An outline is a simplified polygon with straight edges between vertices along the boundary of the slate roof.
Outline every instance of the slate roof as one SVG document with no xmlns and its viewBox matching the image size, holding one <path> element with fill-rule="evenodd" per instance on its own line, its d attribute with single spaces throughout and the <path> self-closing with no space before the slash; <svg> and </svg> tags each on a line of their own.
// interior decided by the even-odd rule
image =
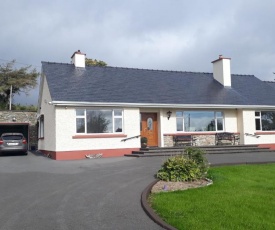
<svg viewBox="0 0 275 230">
<path fill-rule="evenodd" d="M 232 75 L 232 88 L 226 88 L 214 79 L 212 73 L 201 73 L 153 70 L 125 68 L 111 67 L 95 67 L 75 68 L 73 64 L 69 64 L 42 62 L 42 71 L 45 75 L 48 83 L 51 96 L 53 101 L 86 102 L 121 103 L 169 104 L 175 104 L 236 105 L 264 105 L 275 106 L 275 89 L 266 82 L 260 80 L 252 75 Z"/>
<path fill-rule="evenodd" d="M 266 83 L 275 88 L 275 81 L 265 81 Z"/>
</svg>

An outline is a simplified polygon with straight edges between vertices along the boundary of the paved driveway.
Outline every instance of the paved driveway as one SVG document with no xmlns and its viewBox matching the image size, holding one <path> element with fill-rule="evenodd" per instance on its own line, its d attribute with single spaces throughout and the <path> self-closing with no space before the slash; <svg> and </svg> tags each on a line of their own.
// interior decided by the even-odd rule
<svg viewBox="0 0 275 230">
<path fill-rule="evenodd" d="M 99 230 L 103 229 L 122 230 L 130 229 L 151 230 L 160 229 L 143 211 L 140 204 L 140 197 L 141 193 L 146 186 L 154 180 L 153 175 L 159 168 L 164 159 L 160 157 L 146 158 L 128 158 L 124 157 L 116 158 L 95 159 L 74 161 L 54 161 L 39 155 L 30 153 L 28 156 L 14 156 L 0 157 L 0 230 L 26 229 L 69 230 L 94 229 Z M 247 156 L 241 154 L 221 155 L 214 155 L 208 156 L 211 163 L 232 163 L 252 161 L 275 161 L 275 153 L 258 156 L 260 154 L 251 154 Z"/>
<path fill-rule="evenodd" d="M 50 159 L 30 153 L 28 156 L 0 157 L 0 230 L 27 229 L 52 229 L 70 230 L 93 229 L 99 230 L 104 229 L 119 229 L 123 230 L 130 229 L 139 229 L 143 230 L 148 229 L 156 230 L 161 228 L 152 221 L 144 212 L 140 204 L 140 196 L 143 190 L 148 184 L 154 180 L 153 174 L 157 171 L 162 161 L 160 158 L 151 159 L 119 158 L 81 160 L 77 161 L 54 161 Z"/>
</svg>

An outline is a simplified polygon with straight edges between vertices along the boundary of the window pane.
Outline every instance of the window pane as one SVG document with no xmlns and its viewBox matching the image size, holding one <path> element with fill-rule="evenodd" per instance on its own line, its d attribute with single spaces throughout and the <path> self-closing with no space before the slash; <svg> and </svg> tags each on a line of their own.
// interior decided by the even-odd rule
<svg viewBox="0 0 275 230">
<path fill-rule="evenodd" d="M 189 112 L 184 112 L 184 131 L 214 131 L 216 130 L 215 123 L 215 119 L 214 112 L 204 111 L 187 111 Z"/>
<path fill-rule="evenodd" d="M 114 110 L 114 116 L 122 116 L 122 110 Z"/>
<path fill-rule="evenodd" d="M 256 130 L 261 130 L 260 121 L 260 119 L 255 119 L 255 122 Z"/>
<path fill-rule="evenodd" d="M 218 131 L 222 131 L 223 129 L 223 119 L 222 118 L 218 118 L 217 121 L 217 129 Z"/>
<path fill-rule="evenodd" d="M 260 116 L 260 112 L 255 112 L 255 116 L 259 117 Z"/>
<path fill-rule="evenodd" d="M 183 131 L 183 119 L 182 118 L 178 118 L 176 119 L 177 123 L 177 131 Z"/>
<path fill-rule="evenodd" d="M 150 116 L 147 120 L 147 130 L 153 130 L 153 120 Z"/>
<path fill-rule="evenodd" d="M 207 125 L 205 129 L 203 130 L 207 131 L 216 131 L 216 126 L 215 121 L 213 118 Z M 203 127 L 201 128 L 203 129 Z"/>
<path fill-rule="evenodd" d="M 176 113 L 176 117 L 183 117 L 183 112 L 181 111 L 177 111 Z"/>
<path fill-rule="evenodd" d="M 39 129 L 39 138 L 44 138 L 44 115 L 42 115 L 40 116 Z"/>
<path fill-rule="evenodd" d="M 115 128 L 115 132 L 122 132 L 123 131 L 122 128 L 122 118 L 116 118 L 114 119 L 115 125 L 114 123 Z"/>
<path fill-rule="evenodd" d="M 84 116 L 84 114 L 85 110 L 83 109 L 76 109 L 76 115 L 79 116 Z"/>
<path fill-rule="evenodd" d="M 84 133 L 85 131 L 85 119 L 83 118 L 76 118 L 76 127 L 77 133 Z"/>
<path fill-rule="evenodd" d="M 262 130 L 264 131 L 268 131 L 275 130 L 275 112 L 267 111 L 262 111 L 261 114 Z"/>
<path fill-rule="evenodd" d="M 223 117 L 223 112 L 216 112 L 216 117 L 220 117 L 219 118 Z"/>
<path fill-rule="evenodd" d="M 113 132 L 112 115 L 112 111 L 110 110 L 88 110 L 86 111 L 87 121 L 87 133 L 108 133 Z"/>
</svg>

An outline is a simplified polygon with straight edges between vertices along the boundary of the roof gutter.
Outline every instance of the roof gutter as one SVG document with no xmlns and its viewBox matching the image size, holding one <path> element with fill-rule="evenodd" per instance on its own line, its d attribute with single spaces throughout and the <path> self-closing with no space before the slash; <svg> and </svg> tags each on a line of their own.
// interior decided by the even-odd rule
<svg viewBox="0 0 275 230">
<path fill-rule="evenodd" d="M 173 108 L 202 109 L 210 109 L 208 108 L 217 109 L 275 109 L 275 104 L 274 106 L 270 105 L 233 105 L 211 104 L 162 104 L 140 103 L 118 103 L 114 102 L 110 103 L 102 102 L 77 102 L 71 101 L 73 102 L 67 101 L 52 101 L 48 103 L 56 106 L 77 107 L 86 107 L 90 106 L 97 107 L 118 107 L 139 108 Z"/>
</svg>

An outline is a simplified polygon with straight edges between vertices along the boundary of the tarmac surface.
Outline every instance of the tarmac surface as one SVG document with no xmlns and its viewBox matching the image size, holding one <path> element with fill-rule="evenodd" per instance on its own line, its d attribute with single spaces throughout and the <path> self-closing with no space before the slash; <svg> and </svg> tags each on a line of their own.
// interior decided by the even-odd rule
<svg viewBox="0 0 275 230">
<path fill-rule="evenodd" d="M 80 160 L 72 161 L 55 161 L 36 153 L 29 153 L 29 156 L 0 156 L 0 230 L 24 229 L 51 230 L 109 229 L 124 230 L 128 229 L 147 230 L 157 230 L 162 228 L 151 220 L 142 209 L 140 200 L 142 191 L 155 179 L 154 175 L 166 157 L 134 158 L 124 157 Z M 206 155 L 211 165 L 222 164 L 257 163 L 275 162 L 275 153 L 253 153 L 249 154 L 234 154 Z"/>
</svg>

